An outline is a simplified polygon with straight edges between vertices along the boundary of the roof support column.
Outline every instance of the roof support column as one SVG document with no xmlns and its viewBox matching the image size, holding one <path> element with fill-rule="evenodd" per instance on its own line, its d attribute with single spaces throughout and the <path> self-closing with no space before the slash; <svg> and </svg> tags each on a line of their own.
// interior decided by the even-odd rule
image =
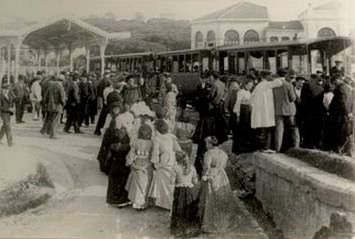
<svg viewBox="0 0 355 239">
<path fill-rule="evenodd" d="M 85 47 L 86 51 L 86 72 L 89 73 L 90 71 L 90 46 L 87 46 Z"/>
<path fill-rule="evenodd" d="M 44 55 L 45 65 L 45 69 L 47 75 L 48 73 L 48 52 L 49 51 L 45 50 Z"/>
<path fill-rule="evenodd" d="M 0 62 L 0 68 L 1 66 L 0 75 L 0 76 L 1 81 L 5 73 L 5 61 L 4 50 L 3 52 L 4 48 L 3 47 L 5 46 L 1 45 L 0 46 L 0 57 L 1 55 Z"/>
<path fill-rule="evenodd" d="M 22 44 L 22 40 L 20 39 L 19 39 L 15 46 L 15 70 L 14 68 L 15 72 L 15 82 L 17 82 L 19 73 L 20 59 L 20 53 Z"/>
<path fill-rule="evenodd" d="M 9 43 L 7 47 L 7 77 L 8 83 L 10 83 L 11 67 L 11 43 Z"/>
<path fill-rule="evenodd" d="M 106 39 L 104 42 L 100 43 L 99 47 L 100 51 L 101 68 L 101 76 L 105 75 L 104 74 L 105 68 L 105 52 L 107 44 L 107 43 Z"/>
<path fill-rule="evenodd" d="M 60 70 L 60 50 L 58 47 L 56 50 L 56 66 L 57 74 L 59 74 Z"/>
<path fill-rule="evenodd" d="M 70 66 L 70 70 L 72 73 L 74 69 L 73 66 L 73 52 L 72 47 L 73 46 L 69 45 L 69 54 Z"/>
<path fill-rule="evenodd" d="M 37 71 L 40 71 L 41 69 L 41 56 L 40 53 L 41 55 L 41 51 L 39 48 L 37 51 Z"/>
</svg>

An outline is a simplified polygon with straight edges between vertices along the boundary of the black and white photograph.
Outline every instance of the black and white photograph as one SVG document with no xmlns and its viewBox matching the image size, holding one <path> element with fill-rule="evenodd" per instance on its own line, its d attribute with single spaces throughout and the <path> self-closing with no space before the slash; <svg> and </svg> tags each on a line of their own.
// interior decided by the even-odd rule
<svg viewBox="0 0 355 239">
<path fill-rule="evenodd" d="M 355 20 L 355 1 L 349 0 L 74 0 L 0 0 L 0 239 L 174 239 L 185 238 L 208 239 L 351 239 L 355 238 Z"/>
</svg>

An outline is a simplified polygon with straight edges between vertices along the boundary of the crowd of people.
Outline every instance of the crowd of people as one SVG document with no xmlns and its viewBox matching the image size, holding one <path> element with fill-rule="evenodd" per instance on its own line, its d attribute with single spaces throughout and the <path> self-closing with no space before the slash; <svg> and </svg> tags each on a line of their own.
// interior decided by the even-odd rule
<svg viewBox="0 0 355 239">
<path fill-rule="evenodd" d="M 212 135 L 205 138 L 206 151 L 202 174 L 199 175 L 194 165 L 194 160 L 179 142 L 175 120 L 177 113 L 176 98 L 179 92 L 169 75 L 164 75 L 163 85 L 160 90 L 158 108 L 155 112 L 141 97 L 133 101 L 129 98 L 113 92 L 108 93 L 106 106 L 111 117 L 110 126 L 106 129 L 98 155 L 101 171 L 108 175 L 107 203 L 118 208 L 129 206 L 139 211 L 155 206 L 171 211 L 171 234 L 178 236 L 190 236 L 205 232 L 211 232 L 225 230 L 234 226 L 233 220 L 233 197 L 228 178 L 225 171 L 228 158 L 227 154 L 219 147 L 220 143 L 216 136 Z M 118 75 L 109 82 L 120 93 L 130 80 L 130 76 Z M 116 95 L 112 101 L 108 100 L 112 94 Z"/>
<path fill-rule="evenodd" d="M 72 126 L 75 133 L 82 134 L 81 127 L 95 124 L 95 117 L 99 112 L 99 117 L 96 123 L 94 135 L 104 134 L 97 158 L 100 166 L 100 170 L 108 175 L 107 203 L 118 208 L 130 206 L 139 212 L 153 206 L 171 210 L 171 233 L 177 236 L 188 236 L 206 232 L 224 231 L 233 227 L 233 196 L 225 169 L 227 165 L 228 155 L 219 147 L 231 137 L 233 141 L 232 152 L 237 154 L 259 150 L 266 153 L 282 152 L 292 147 L 300 147 L 330 151 L 348 155 L 352 154 L 353 98 L 352 81 L 345 77 L 340 62 L 335 66 L 328 77 L 321 72 L 311 75 L 309 80 L 292 72 L 281 68 L 275 78 L 269 70 L 253 71 L 247 78 L 240 81 L 234 79 L 224 82 L 216 71 L 201 73 L 200 82 L 196 90 L 195 109 L 200 114 L 192 140 L 198 146 L 195 159 L 179 142 L 176 119 L 177 115 L 176 99 L 179 93 L 178 88 L 168 74 L 163 74 L 156 110 L 153 110 L 152 98 L 145 81 L 140 75 L 105 72 L 102 79 L 93 73 L 63 72 L 56 75 L 47 75 L 43 72 L 39 72 L 30 80 L 21 75 L 17 82 L 12 84 L 5 82 L 1 83 L 0 105 L 1 117 L 3 124 L 0 133 L 0 141 L 6 134 L 9 147 L 13 144 L 10 119 L 12 114 L 11 107 L 15 104 L 16 123 L 22 124 L 26 102 L 31 101 L 33 120 L 43 119 L 43 126 L 39 133 L 49 135 L 49 139 L 56 139 L 59 122 L 64 124 L 64 133 L 71 133 Z M 111 119 L 108 128 L 101 132 L 105 126 L 107 117 Z"/>
<path fill-rule="evenodd" d="M 267 152 L 283 152 L 292 147 L 298 147 L 328 151 L 351 156 L 352 152 L 353 116 L 353 104 L 354 96 L 351 78 L 345 77 L 342 70 L 337 70 L 335 66 L 328 77 L 321 72 L 310 75 L 310 79 L 298 76 L 292 71 L 280 69 L 277 76 L 273 77 L 270 71 L 266 70 L 258 72 L 254 70 L 252 75 L 242 81 L 230 80 L 228 90 L 226 90 L 219 77 L 202 74 L 196 95 L 196 109 L 199 113 L 200 117 L 194 137 L 194 142 L 199 145 L 197 161 L 201 160 L 205 150 L 203 139 L 208 135 L 215 134 L 223 142 L 229 133 L 233 135 L 233 152 L 237 154 L 259 150 Z M 222 100 L 220 100 L 219 92 L 226 92 Z M 341 63 L 337 62 L 341 69 Z"/>
</svg>

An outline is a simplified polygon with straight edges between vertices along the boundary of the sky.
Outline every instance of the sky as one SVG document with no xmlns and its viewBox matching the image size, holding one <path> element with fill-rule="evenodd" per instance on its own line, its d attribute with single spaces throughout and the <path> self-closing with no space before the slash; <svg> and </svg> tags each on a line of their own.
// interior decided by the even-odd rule
<svg viewBox="0 0 355 239">
<path fill-rule="evenodd" d="M 146 19 L 155 17 L 159 17 L 161 13 L 170 13 L 174 15 L 176 19 L 183 19 L 192 20 L 215 11 L 237 3 L 240 0 L 0 0 L 1 7 L 0 10 L 0 27 L 5 23 L 13 21 L 17 18 L 36 21 L 41 21 L 60 16 L 73 15 L 79 17 L 86 17 L 92 15 L 102 16 L 111 11 L 118 19 L 131 19 L 135 17 L 136 12 L 142 12 Z M 310 2 L 314 6 L 325 4 L 332 0 L 246 0 L 260 5 L 267 6 L 271 20 L 275 21 L 290 20 L 297 19 L 298 14 L 305 10 Z M 351 6 L 349 8 L 350 16 L 354 15 L 355 9 L 355 0 L 339 0 L 342 1 L 349 1 Z M 351 22 L 355 28 L 355 17 Z"/>
</svg>

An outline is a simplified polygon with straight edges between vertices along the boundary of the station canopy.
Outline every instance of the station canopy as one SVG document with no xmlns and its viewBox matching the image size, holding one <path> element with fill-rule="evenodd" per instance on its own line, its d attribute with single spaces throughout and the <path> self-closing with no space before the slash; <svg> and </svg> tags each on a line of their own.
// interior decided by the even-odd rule
<svg viewBox="0 0 355 239">
<path fill-rule="evenodd" d="M 100 50 L 101 63 L 104 68 L 104 56 L 106 47 L 111 40 L 117 40 L 130 38 L 131 36 L 130 32 L 108 32 L 79 19 L 72 17 L 62 17 L 28 27 L 23 29 L 10 31 L 0 31 L 0 48 L 7 47 L 7 49 L 15 49 L 15 74 L 17 76 L 20 51 L 23 46 L 45 52 L 54 51 L 59 55 L 58 51 L 69 49 L 70 54 L 77 48 L 85 47 L 88 52 L 90 48 L 94 46 L 99 46 Z M 87 54 L 88 59 L 91 54 Z M 72 68 L 72 61 L 71 63 L 71 70 Z"/>
</svg>

